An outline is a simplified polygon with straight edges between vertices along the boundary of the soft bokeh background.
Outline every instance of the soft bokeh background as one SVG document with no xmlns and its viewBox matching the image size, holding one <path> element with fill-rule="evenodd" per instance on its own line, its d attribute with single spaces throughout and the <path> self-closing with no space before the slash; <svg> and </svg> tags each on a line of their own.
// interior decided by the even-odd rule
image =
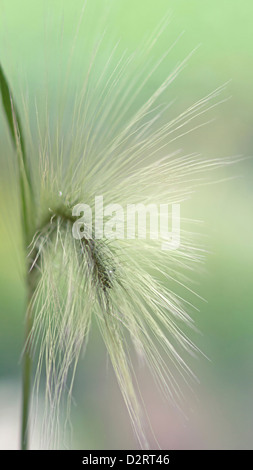
<svg viewBox="0 0 253 470">
<path fill-rule="evenodd" d="M 195 317 L 201 333 L 195 340 L 211 361 L 201 358 L 192 364 L 200 382 L 194 389 L 196 396 L 186 397 L 185 411 L 187 420 L 176 410 L 162 400 L 145 371 L 141 372 L 142 387 L 154 430 L 162 447 L 168 449 L 253 448 L 253 295 L 252 291 L 253 267 L 253 208 L 252 160 L 253 58 L 252 1 L 216 0 L 205 2 L 198 0 L 125 0 L 111 1 L 91 0 L 89 27 L 80 33 L 82 47 L 73 62 L 69 92 L 74 94 L 80 71 L 87 66 L 86 52 L 102 24 L 108 24 L 102 55 L 106 56 L 114 43 L 120 37 L 120 48 L 133 52 L 158 24 L 170 9 L 172 18 L 154 51 L 158 58 L 174 42 L 181 32 L 186 31 L 169 57 L 161 66 L 143 93 L 143 99 L 158 85 L 172 67 L 198 45 L 200 46 L 166 96 L 176 100 L 166 117 L 174 117 L 187 106 L 222 84 L 230 80 L 223 98 L 232 98 L 219 106 L 212 115 L 216 120 L 196 133 L 191 134 L 180 143 L 187 151 L 200 151 L 207 157 L 219 157 L 241 155 L 248 157 L 218 175 L 224 181 L 219 184 L 200 188 L 190 203 L 183 205 L 181 209 L 185 215 L 204 221 L 201 229 L 208 251 L 204 274 L 193 274 L 197 292 L 208 302 L 194 299 L 200 313 Z M 56 58 L 64 61 L 70 50 L 83 1 L 0 0 L 0 57 L 19 102 L 20 90 L 26 82 L 31 97 L 35 92 L 38 100 L 43 100 L 45 81 L 45 62 L 50 72 L 50 91 L 57 100 L 61 68 L 55 66 Z M 24 315 L 24 287 L 17 267 L 20 236 L 13 227 L 13 244 L 5 227 L 8 222 L 8 211 L 14 210 L 11 201 L 13 175 L 9 175 L 5 165 L 6 159 L 12 157 L 7 129 L 1 111 L 0 118 L 1 217 L 0 250 L 1 257 L 0 274 L 0 448 L 17 448 L 19 435 L 21 374 L 19 358 L 22 347 Z M 125 407 L 97 331 L 93 328 L 85 358 L 80 362 L 74 392 L 75 403 L 73 407 L 73 448 L 136 448 L 135 442 Z M 64 23 L 61 54 L 56 46 L 60 22 Z M 34 435 L 33 446 L 38 446 L 38 436 Z"/>
</svg>

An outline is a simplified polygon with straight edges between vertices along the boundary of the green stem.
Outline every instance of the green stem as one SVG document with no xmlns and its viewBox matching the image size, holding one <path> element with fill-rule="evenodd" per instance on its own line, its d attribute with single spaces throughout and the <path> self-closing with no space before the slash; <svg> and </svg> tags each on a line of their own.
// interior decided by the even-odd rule
<svg viewBox="0 0 253 470">
<path fill-rule="evenodd" d="M 33 316 L 32 312 L 31 299 L 33 292 L 32 286 L 28 282 L 28 295 L 27 304 L 28 304 L 26 317 L 25 332 L 25 349 L 23 359 L 23 376 L 22 383 L 23 387 L 22 406 L 22 418 L 21 441 L 21 450 L 28 450 L 29 444 L 29 410 L 30 406 L 31 384 L 32 360 L 31 356 L 30 343 L 30 335 L 33 323 Z"/>
<path fill-rule="evenodd" d="M 9 85 L 0 63 L 0 94 L 11 137 L 17 153 L 18 160 L 21 207 L 21 217 L 23 228 L 24 246 L 26 251 L 34 231 L 34 219 L 35 215 L 34 204 L 34 195 L 29 163 L 26 156 L 25 145 L 19 114 L 15 105 Z M 34 274 L 29 272 L 27 279 L 28 293 L 28 303 L 26 319 L 25 340 L 25 347 L 23 369 L 23 410 L 21 440 L 21 449 L 28 449 L 28 431 L 30 392 L 30 388 L 32 361 L 30 354 L 30 342 L 29 338 L 32 326 L 33 320 L 31 304 L 31 300 L 34 290 Z"/>
</svg>

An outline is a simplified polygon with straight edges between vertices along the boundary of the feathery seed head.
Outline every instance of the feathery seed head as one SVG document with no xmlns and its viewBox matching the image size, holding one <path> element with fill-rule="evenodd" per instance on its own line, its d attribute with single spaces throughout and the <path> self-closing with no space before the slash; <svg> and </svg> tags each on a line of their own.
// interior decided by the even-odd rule
<svg viewBox="0 0 253 470">
<path fill-rule="evenodd" d="M 94 70 L 100 42 L 94 51 L 83 83 L 70 112 L 68 105 L 68 126 L 60 114 L 55 126 L 50 123 L 48 108 L 46 123 L 42 126 L 43 115 L 35 108 L 38 124 L 38 139 L 34 140 L 29 122 L 28 103 L 24 101 L 23 114 L 26 118 L 25 135 L 28 143 L 26 152 L 30 168 L 34 194 L 34 205 L 37 209 L 35 229 L 29 241 L 28 256 L 30 273 L 36 273 L 36 281 L 31 302 L 34 318 L 29 340 L 37 362 L 33 391 L 39 390 L 41 373 L 45 369 L 45 428 L 48 441 L 58 441 L 57 423 L 60 406 L 67 388 L 67 411 L 70 404 L 74 377 L 81 350 L 89 334 L 92 318 L 96 319 L 109 355 L 138 440 L 142 447 L 148 446 L 143 426 L 139 395 L 134 384 L 134 370 L 132 355 L 129 351 L 129 336 L 137 354 L 149 367 L 159 387 L 167 398 L 178 403 L 182 400 L 180 380 L 185 380 L 189 385 L 194 376 L 185 358 L 185 352 L 195 355 L 199 351 L 185 332 L 194 327 L 187 304 L 173 289 L 175 282 L 189 290 L 188 279 L 196 265 L 203 260 L 203 249 L 195 244 L 193 233 L 182 226 L 178 250 L 162 252 L 160 243 L 168 241 L 150 237 L 155 227 L 150 227 L 150 236 L 144 239 L 115 238 L 109 241 L 102 232 L 101 238 L 96 237 L 96 227 L 93 220 L 90 232 L 92 236 L 75 239 L 72 233 L 77 217 L 72 211 L 76 204 L 84 203 L 95 209 L 95 197 L 102 194 L 108 204 L 120 203 L 124 207 L 131 204 L 179 204 L 189 197 L 199 184 L 203 184 L 209 171 L 225 164 L 219 159 L 206 160 L 199 154 L 185 154 L 181 151 L 170 151 L 170 145 L 186 134 L 204 125 L 198 120 L 219 103 L 224 86 L 198 101 L 172 120 L 165 122 L 163 114 L 167 109 L 159 101 L 184 66 L 188 58 L 176 67 L 144 103 L 139 104 L 138 100 L 143 87 L 147 86 L 160 61 L 152 69 L 146 68 L 146 77 L 141 85 L 136 78 L 136 57 L 124 55 L 113 65 L 117 46 L 112 50 L 99 76 Z M 156 40 L 154 35 L 147 44 L 143 55 L 149 54 Z"/>
</svg>

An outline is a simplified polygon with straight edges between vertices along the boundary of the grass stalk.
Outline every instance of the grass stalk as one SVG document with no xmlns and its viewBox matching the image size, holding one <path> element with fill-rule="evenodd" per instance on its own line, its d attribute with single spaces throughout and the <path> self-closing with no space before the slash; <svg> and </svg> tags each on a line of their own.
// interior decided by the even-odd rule
<svg viewBox="0 0 253 470">
<path fill-rule="evenodd" d="M 12 141 L 16 150 L 19 172 L 19 184 L 21 207 L 21 219 L 23 231 L 23 238 L 25 253 L 30 243 L 34 227 L 33 188 L 29 166 L 26 154 L 22 127 L 20 117 L 14 102 L 10 87 L 0 63 L 0 93 L 8 127 Z M 23 360 L 23 375 L 22 384 L 23 392 L 21 440 L 21 450 L 28 449 L 29 439 L 29 416 L 30 388 L 32 365 L 31 350 L 29 342 L 30 333 L 32 328 L 33 320 L 31 301 L 34 290 L 34 273 L 29 271 L 29 267 L 27 264 L 27 302 L 25 332 L 25 348 Z"/>
<path fill-rule="evenodd" d="M 25 336 L 24 340 L 25 348 L 23 358 L 23 365 L 22 388 L 22 416 L 21 439 L 21 450 L 28 450 L 29 444 L 29 410 L 30 406 L 31 384 L 32 362 L 30 343 L 30 335 L 33 323 L 33 314 L 32 309 L 31 300 L 33 293 L 33 288 L 28 279 L 27 310 L 25 324 Z"/>
</svg>

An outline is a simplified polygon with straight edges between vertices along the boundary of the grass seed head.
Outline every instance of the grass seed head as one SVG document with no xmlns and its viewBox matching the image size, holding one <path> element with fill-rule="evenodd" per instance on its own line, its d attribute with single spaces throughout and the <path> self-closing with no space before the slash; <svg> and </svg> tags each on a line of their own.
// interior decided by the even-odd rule
<svg viewBox="0 0 253 470">
<path fill-rule="evenodd" d="M 138 65 L 140 54 L 123 54 L 116 60 L 118 46 L 113 47 L 99 74 L 99 50 L 103 41 L 99 41 L 93 52 L 82 84 L 71 107 L 66 101 L 66 87 L 64 87 L 58 118 L 52 124 L 46 99 L 44 113 L 37 107 L 23 100 L 24 134 L 27 141 L 26 154 L 29 163 L 34 194 L 33 198 L 36 211 L 36 229 L 29 241 L 28 254 L 29 271 L 36 279 L 31 303 L 34 319 L 29 339 L 37 364 L 34 383 L 34 400 L 40 391 L 41 373 L 45 374 L 45 406 L 44 435 L 51 446 L 59 444 L 59 413 L 63 402 L 69 415 L 75 373 L 80 355 L 89 334 L 92 318 L 96 320 L 109 355 L 140 446 L 148 446 L 142 419 L 141 398 L 135 383 L 132 349 L 129 343 L 129 337 L 138 357 L 146 363 L 163 394 L 172 402 L 182 403 L 181 379 L 190 386 L 195 377 L 186 360 L 187 353 L 193 356 L 199 352 L 186 332 L 194 328 L 187 302 L 171 287 L 176 284 L 188 291 L 191 274 L 203 260 L 204 251 L 196 242 L 194 233 L 182 227 L 180 248 L 175 251 L 161 251 L 161 240 L 91 239 L 75 240 L 71 233 L 75 218 L 72 214 L 72 207 L 79 202 L 87 203 L 94 210 L 94 196 L 102 194 L 108 203 L 118 202 L 124 207 L 128 204 L 179 203 L 189 198 L 198 186 L 205 183 L 208 175 L 215 181 L 212 171 L 225 164 L 219 159 L 205 159 L 202 155 L 169 149 L 186 134 L 200 129 L 205 123 L 205 116 L 220 102 L 224 89 L 223 85 L 195 103 L 173 119 L 165 120 L 169 87 L 183 69 L 189 57 L 176 66 L 145 101 L 141 102 L 142 91 L 148 88 L 153 75 L 163 58 L 152 66 L 146 60 L 156 43 L 157 31 L 144 46 L 143 55 L 147 66 Z M 37 123 L 37 133 L 34 137 L 34 123 L 28 119 L 33 114 Z M 65 85 L 70 75 L 67 69 Z"/>
</svg>

